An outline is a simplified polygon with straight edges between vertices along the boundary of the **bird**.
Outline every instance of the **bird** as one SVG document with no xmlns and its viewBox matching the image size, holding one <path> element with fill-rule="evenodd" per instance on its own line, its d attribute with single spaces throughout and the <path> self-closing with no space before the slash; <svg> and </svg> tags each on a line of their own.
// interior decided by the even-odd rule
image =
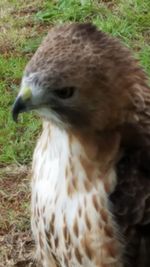
<svg viewBox="0 0 150 267">
<path fill-rule="evenodd" d="M 31 226 L 36 246 L 36 259 L 44 267 L 150 267 L 150 114 L 150 89 L 147 75 L 131 51 L 119 40 L 102 31 L 91 23 L 81 23 L 73 22 L 52 27 L 33 56 L 27 64 L 24 71 L 19 92 L 12 109 L 13 118 L 16 122 L 20 113 L 33 110 L 39 114 L 43 122 L 43 128 L 33 154 L 31 190 Z"/>
</svg>

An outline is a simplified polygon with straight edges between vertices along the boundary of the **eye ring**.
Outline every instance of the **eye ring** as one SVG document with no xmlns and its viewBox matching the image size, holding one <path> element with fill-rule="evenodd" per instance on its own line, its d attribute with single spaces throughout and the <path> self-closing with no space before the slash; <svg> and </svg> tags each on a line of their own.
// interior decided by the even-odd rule
<svg viewBox="0 0 150 267">
<path fill-rule="evenodd" d="M 75 90 L 75 88 L 73 87 L 64 87 L 60 89 L 57 89 L 53 91 L 55 95 L 61 99 L 65 99 L 63 100 L 71 98 L 74 94 Z"/>
</svg>

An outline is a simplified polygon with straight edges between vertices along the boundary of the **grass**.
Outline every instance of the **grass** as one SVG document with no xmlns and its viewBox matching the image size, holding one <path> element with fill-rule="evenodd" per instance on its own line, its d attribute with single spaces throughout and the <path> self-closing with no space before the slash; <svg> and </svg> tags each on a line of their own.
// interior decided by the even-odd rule
<svg viewBox="0 0 150 267">
<path fill-rule="evenodd" d="M 41 40 L 44 30 L 38 35 L 42 23 L 35 22 L 35 15 L 42 6 L 37 0 L 32 1 L 32 5 L 29 1 L 14 1 L 4 0 L 4 2 L 1 1 L 0 6 L 1 17 L 0 24 L 1 31 L 0 36 L 0 165 L 4 166 L 6 165 L 15 163 L 20 164 L 26 164 L 30 162 L 33 149 L 35 143 L 35 139 L 39 130 L 40 125 L 40 121 L 34 118 L 36 117 L 28 114 L 21 118 L 20 124 L 15 124 L 12 119 L 11 113 L 12 105 L 17 94 L 19 87 L 23 71 L 28 59 L 37 47 Z"/>
<path fill-rule="evenodd" d="M 0 266 L 33 266 L 30 253 L 33 247 L 30 231 L 30 209 L 29 205 L 30 193 L 29 178 L 26 173 L 30 172 L 26 166 L 31 160 L 32 153 L 36 138 L 39 133 L 41 122 L 32 114 L 25 114 L 20 120 L 20 124 L 15 124 L 12 119 L 11 113 L 12 105 L 17 94 L 19 87 L 23 70 L 30 56 L 33 54 L 46 30 L 46 27 L 40 21 L 38 22 L 35 17 L 36 13 L 43 8 L 43 2 L 36 0 L 30 1 L 18 0 L 5 0 L 0 2 L 0 89 L 0 201 Z"/>
</svg>

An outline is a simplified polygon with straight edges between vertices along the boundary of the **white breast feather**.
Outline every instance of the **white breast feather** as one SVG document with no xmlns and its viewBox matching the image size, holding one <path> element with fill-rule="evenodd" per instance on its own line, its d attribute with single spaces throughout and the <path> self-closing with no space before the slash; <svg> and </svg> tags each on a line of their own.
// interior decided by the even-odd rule
<svg viewBox="0 0 150 267">
<path fill-rule="evenodd" d="M 60 262 L 62 267 L 67 267 L 64 257 L 64 254 L 71 253 L 71 258 L 69 261 L 69 267 L 81 267 L 79 260 L 75 254 L 75 248 L 80 248 L 80 253 L 82 256 L 82 266 L 87 267 L 101 267 L 102 265 L 107 263 L 109 267 L 111 266 L 120 267 L 120 260 L 115 258 L 108 258 L 106 254 L 106 259 L 101 259 L 100 250 L 106 242 L 110 242 L 110 237 L 105 236 L 103 228 L 99 236 L 97 230 L 100 224 L 100 219 L 103 227 L 104 222 L 102 221 L 100 213 L 93 206 L 92 198 L 95 194 L 100 204 L 100 207 L 104 205 L 108 209 L 108 203 L 102 180 L 100 181 L 97 188 L 93 187 L 88 193 L 84 187 L 84 182 L 87 178 L 86 173 L 80 162 L 80 155 L 84 153 L 82 146 L 76 141 L 72 146 L 72 152 L 70 149 L 69 137 L 65 130 L 61 130 L 54 126 L 50 126 L 50 123 L 45 122 L 43 132 L 39 140 L 34 153 L 33 162 L 32 193 L 32 229 L 37 245 L 37 250 L 40 258 L 41 258 L 40 253 L 44 253 L 43 266 L 49 267 L 51 259 L 48 254 L 52 251 Z M 84 218 L 86 213 L 88 215 L 92 228 L 89 233 L 90 241 L 97 254 L 98 252 L 98 259 L 96 264 L 96 255 L 93 261 L 87 256 L 82 246 L 82 242 L 88 230 L 87 225 Z M 78 190 L 70 196 L 68 196 L 67 188 L 69 181 L 72 177 L 71 171 L 70 176 L 66 177 L 66 169 L 69 164 L 70 157 L 73 157 L 75 166 L 74 174 L 78 180 Z M 66 242 L 64 238 L 63 227 L 64 229 L 64 216 L 66 222 L 67 228 L 71 234 L 72 244 L 66 253 Z M 49 246 L 46 234 L 46 232 L 50 233 L 50 223 L 52 214 L 55 214 L 54 231 L 51 241 L 51 249 Z M 75 219 L 78 223 L 78 237 L 73 232 Z M 42 235 L 43 251 L 41 252 L 39 233 Z M 54 240 L 58 237 L 59 239 L 59 245 L 56 249 Z M 108 212 L 108 220 L 112 223 L 112 215 Z M 78 216 L 80 206 L 82 209 L 82 217 Z M 101 199 L 104 200 L 102 204 L 100 203 Z M 113 175 L 113 181 L 114 179 L 114 172 Z"/>
</svg>

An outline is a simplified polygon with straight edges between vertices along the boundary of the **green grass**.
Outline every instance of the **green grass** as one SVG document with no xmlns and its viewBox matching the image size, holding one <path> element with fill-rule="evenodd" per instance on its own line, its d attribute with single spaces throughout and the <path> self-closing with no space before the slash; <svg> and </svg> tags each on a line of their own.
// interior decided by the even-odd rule
<svg viewBox="0 0 150 267">
<path fill-rule="evenodd" d="M 12 55 L 7 58 L 0 56 L 0 77 L 1 75 L 0 90 L 1 94 L 0 101 L 0 152 L 0 163 L 12 163 L 14 162 L 22 164 L 28 163 L 31 157 L 32 151 L 34 144 L 35 136 L 40 124 L 39 120 L 35 120 L 35 117 L 31 116 L 30 114 L 25 116 L 21 117 L 20 123 L 16 124 L 12 119 L 11 111 L 14 100 L 18 92 L 20 81 L 21 75 L 22 77 L 22 72 L 27 60 L 25 57 L 15 56 Z"/>
<path fill-rule="evenodd" d="M 35 0 L 30 3 L 30 1 L 5 0 L 0 6 L 2 15 L 0 26 L 4 28 L 0 35 L 0 113 L 0 163 L 4 165 L 15 163 L 25 164 L 31 161 L 31 157 L 36 138 L 40 130 L 40 121 L 33 114 L 21 116 L 20 124 L 16 124 L 12 121 L 11 114 L 11 108 L 19 87 L 23 70 L 26 63 L 38 46 L 47 29 L 53 25 L 71 21 L 92 22 L 102 30 L 121 39 L 126 45 L 132 49 L 135 55 L 140 61 L 146 71 L 150 76 L 150 32 L 149 28 L 150 20 L 150 0 L 130 0 L 126 1 L 122 0 L 100 1 L 77 0 L 41 1 Z M 35 9 L 32 13 L 30 9 Z"/>
<path fill-rule="evenodd" d="M 39 1 L 36 0 L 32 1 L 32 5 L 22 0 L 18 2 L 17 0 L 10 1 L 8 0 L 3 0 L 5 1 L 0 3 L 1 13 L 0 27 L 2 27 L 2 30 L 0 34 L 0 166 L 6 165 L 14 163 L 21 164 L 26 164 L 30 162 L 36 138 L 39 133 L 41 123 L 31 114 L 26 114 L 20 118 L 20 121 L 17 125 L 12 119 L 11 111 L 13 103 L 18 92 L 22 74 L 29 57 L 35 51 L 41 40 L 42 34 L 38 37 L 38 31 L 37 27 L 39 27 L 41 23 L 35 22 L 35 15 L 40 8 Z M 35 9 L 35 12 L 31 12 L 31 8 Z"/>
</svg>

